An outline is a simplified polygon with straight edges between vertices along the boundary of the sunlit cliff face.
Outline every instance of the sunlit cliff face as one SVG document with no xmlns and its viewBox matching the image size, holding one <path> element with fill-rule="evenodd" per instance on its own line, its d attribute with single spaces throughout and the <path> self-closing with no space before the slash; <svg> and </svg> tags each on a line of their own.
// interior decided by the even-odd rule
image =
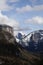
<svg viewBox="0 0 43 65">
<path fill-rule="evenodd" d="M 0 29 L 3 31 L 8 32 L 13 34 L 13 28 L 10 26 L 6 25 L 2 24 L 4 25 L 0 25 Z"/>
</svg>

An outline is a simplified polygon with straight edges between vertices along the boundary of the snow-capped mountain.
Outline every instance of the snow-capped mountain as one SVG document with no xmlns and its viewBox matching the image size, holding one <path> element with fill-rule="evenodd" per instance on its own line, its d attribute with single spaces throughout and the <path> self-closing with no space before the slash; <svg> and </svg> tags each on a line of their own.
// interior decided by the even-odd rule
<svg viewBox="0 0 43 65">
<path fill-rule="evenodd" d="M 20 41 L 18 42 L 21 46 L 22 44 L 22 47 L 26 48 L 28 50 L 32 51 L 43 50 L 43 30 L 39 30 L 32 32 L 25 36 L 24 36 L 20 33 L 18 34 L 18 38 L 16 38 L 16 41 L 18 39 Z"/>
</svg>

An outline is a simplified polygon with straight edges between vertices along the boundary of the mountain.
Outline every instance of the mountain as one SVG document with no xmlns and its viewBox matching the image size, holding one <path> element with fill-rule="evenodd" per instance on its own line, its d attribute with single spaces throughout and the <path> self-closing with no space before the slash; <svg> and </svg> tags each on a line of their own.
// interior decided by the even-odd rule
<svg viewBox="0 0 43 65">
<path fill-rule="evenodd" d="M 15 38 L 13 35 L 5 31 L 2 30 L 0 30 L 0 65 L 42 65 L 43 64 L 43 62 L 42 62 L 43 60 L 41 61 L 42 58 L 40 59 L 40 54 L 39 53 L 37 54 L 37 53 L 33 54 L 33 52 L 30 52 L 26 50 L 26 48 L 27 47 L 25 43 L 22 43 L 23 41 L 21 40 L 25 38 L 20 39 L 20 42 L 18 44 Z M 32 39 L 31 37 L 32 35 L 29 37 L 30 38 L 29 41 Z M 24 44 L 25 46 L 23 46 Z M 41 54 L 42 57 L 43 57 Z M 41 42 L 42 42 L 42 41 Z M 21 44 L 20 43 L 21 43 Z M 31 48 L 31 47 L 30 47 Z M 25 48 L 25 49 L 24 49 Z M 41 64 L 40 64 L 41 63 Z"/>
<path fill-rule="evenodd" d="M 39 50 L 40 52 L 43 51 L 43 30 L 36 30 L 36 31 L 34 31 L 28 34 L 27 36 L 24 36 L 24 37 L 22 36 L 22 33 L 21 36 L 20 36 L 21 38 L 19 38 L 19 43 L 23 48 L 25 48 L 26 50 L 28 50 L 28 51 L 33 51 L 36 52 L 36 51 L 38 52 Z M 23 38 L 22 38 L 23 37 Z"/>
<path fill-rule="evenodd" d="M 14 41 L 10 42 L 8 41 L 10 40 L 8 40 L 4 37 L 2 36 L 6 36 L 4 35 L 8 36 L 7 38 L 9 38 L 9 37 L 9 35 L 12 39 L 12 35 L 10 35 L 10 34 L 6 32 L 7 33 L 3 32 L 6 34 L 3 34 L 1 31 L 0 35 L 1 39 L 0 40 L 0 65 L 31 65 L 36 64 L 37 61 L 39 64 L 40 58 L 39 60 L 40 55 L 39 57 L 32 55 L 32 53 L 28 52 L 24 49 L 23 48 L 22 46 L 18 45 L 18 44 L 15 39 L 13 36 Z M 35 61 L 33 60 L 38 59 Z M 37 63 L 37 65 L 38 65 L 38 64 Z"/>
<path fill-rule="evenodd" d="M 26 38 L 29 40 L 27 40 L 29 45 L 27 48 L 28 50 L 33 51 L 39 51 L 39 52 L 43 51 L 43 30 L 38 30 L 36 31 L 35 31 L 31 33 L 30 34 L 31 34 L 30 38 Z M 29 33 L 27 36 L 28 37 L 29 37 Z"/>
</svg>

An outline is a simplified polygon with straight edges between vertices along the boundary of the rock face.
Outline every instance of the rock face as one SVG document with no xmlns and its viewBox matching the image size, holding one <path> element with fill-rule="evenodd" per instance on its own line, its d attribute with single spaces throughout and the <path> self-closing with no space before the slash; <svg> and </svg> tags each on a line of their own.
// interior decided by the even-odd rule
<svg viewBox="0 0 43 65">
<path fill-rule="evenodd" d="M 19 57 L 19 52 L 20 52 L 18 48 L 19 48 L 17 45 L 17 43 L 14 36 L 13 37 L 13 32 L 12 27 L 5 25 L 0 25 L 0 63 L 7 63 L 10 65 L 9 63 L 11 62 L 12 64 L 14 60 L 14 64 L 16 62 L 18 55 Z M 6 65 L 7 64 L 5 64 L 5 65 Z"/>
<path fill-rule="evenodd" d="M 10 43 L 14 43 L 15 39 L 13 35 L 13 31 L 12 27 L 11 27 L 7 25 L 0 25 L 0 43 L 3 42 Z M 3 41 L 2 42 L 2 40 L 3 40 Z"/>
</svg>

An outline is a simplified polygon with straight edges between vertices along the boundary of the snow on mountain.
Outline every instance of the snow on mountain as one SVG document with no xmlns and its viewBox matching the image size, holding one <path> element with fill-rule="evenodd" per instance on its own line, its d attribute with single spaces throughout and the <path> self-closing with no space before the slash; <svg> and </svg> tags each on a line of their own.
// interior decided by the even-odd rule
<svg viewBox="0 0 43 65">
<path fill-rule="evenodd" d="M 20 33 L 19 32 L 17 36 L 16 37 L 16 41 L 21 45 L 23 46 L 21 47 L 26 47 L 28 49 L 32 50 L 36 50 L 40 48 L 41 50 L 41 48 L 43 44 L 42 45 L 43 41 L 43 30 L 38 30 L 33 32 L 32 32 L 27 35 L 23 35 Z M 40 47 L 40 45 L 41 45 L 41 46 Z"/>
<path fill-rule="evenodd" d="M 22 39 L 23 38 L 25 37 L 25 34 L 21 32 L 20 32 L 15 36 L 17 37 L 15 37 L 17 42 L 19 43 Z"/>
</svg>

